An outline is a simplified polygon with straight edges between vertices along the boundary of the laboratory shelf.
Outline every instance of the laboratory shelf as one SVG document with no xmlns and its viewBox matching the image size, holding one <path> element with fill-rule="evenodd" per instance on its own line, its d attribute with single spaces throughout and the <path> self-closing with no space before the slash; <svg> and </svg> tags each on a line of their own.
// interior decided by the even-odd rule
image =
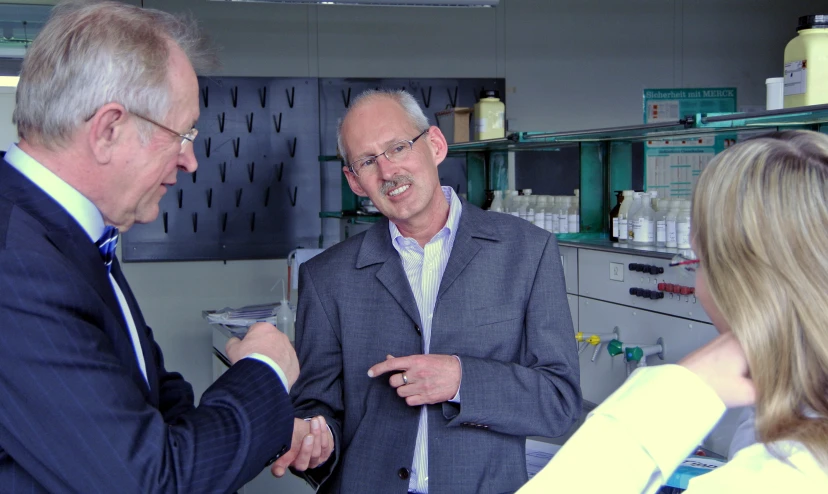
<svg viewBox="0 0 828 494">
<path fill-rule="evenodd" d="M 610 241 L 608 234 L 598 233 L 576 233 L 574 234 L 556 234 L 559 246 L 583 248 L 608 252 L 653 257 L 665 259 L 671 259 L 683 249 L 640 245 L 629 243 L 619 243 Z"/>
</svg>

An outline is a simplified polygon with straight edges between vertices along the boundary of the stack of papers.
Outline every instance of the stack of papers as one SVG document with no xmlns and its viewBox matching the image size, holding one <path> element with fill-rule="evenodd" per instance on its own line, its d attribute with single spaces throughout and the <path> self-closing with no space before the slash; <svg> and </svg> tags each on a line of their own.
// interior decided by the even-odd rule
<svg viewBox="0 0 828 494">
<path fill-rule="evenodd" d="M 526 439 L 526 466 L 529 479 L 533 477 L 549 462 L 561 447 L 560 445 L 553 444 L 531 439 Z"/>
<path fill-rule="evenodd" d="M 205 311 L 203 314 L 206 320 L 211 324 L 219 324 L 227 326 L 248 327 L 257 322 L 267 322 L 275 325 L 276 321 L 276 313 L 281 303 L 277 302 L 276 303 L 246 306 L 241 308 L 225 308 L 218 311 Z"/>
</svg>

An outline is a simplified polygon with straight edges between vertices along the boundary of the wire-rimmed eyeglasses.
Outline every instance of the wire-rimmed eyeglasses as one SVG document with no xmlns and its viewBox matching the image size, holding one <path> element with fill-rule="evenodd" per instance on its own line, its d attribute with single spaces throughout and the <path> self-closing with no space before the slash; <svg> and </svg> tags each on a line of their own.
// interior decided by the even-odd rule
<svg viewBox="0 0 828 494">
<path fill-rule="evenodd" d="M 198 130 L 194 127 L 184 135 L 158 122 L 135 112 L 129 112 L 133 115 L 141 119 L 157 126 L 181 138 L 181 146 L 180 153 L 184 152 L 188 143 L 192 143 L 198 134 Z"/>
<path fill-rule="evenodd" d="M 393 143 L 383 152 L 379 154 L 358 159 L 348 164 L 348 170 L 359 178 L 361 172 L 364 176 L 372 173 L 377 169 L 376 165 L 379 157 L 384 155 L 391 163 L 397 163 L 403 161 L 408 155 L 413 148 L 414 143 L 421 137 L 429 131 L 426 129 L 411 140 L 403 140 Z"/>
<path fill-rule="evenodd" d="M 686 249 L 681 251 L 673 257 L 669 265 L 672 267 L 683 267 L 685 271 L 691 272 L 695 272 L 700 261 L 692 250 Z"/>
</svg>

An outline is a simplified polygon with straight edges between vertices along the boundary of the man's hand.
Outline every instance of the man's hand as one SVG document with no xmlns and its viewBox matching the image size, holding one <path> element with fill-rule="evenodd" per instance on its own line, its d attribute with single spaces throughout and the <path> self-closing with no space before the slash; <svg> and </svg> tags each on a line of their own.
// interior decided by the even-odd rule
<svg viewBox="0 0 828 494">
<path fill-rule="evenodd" d="M 318 416 L 308 421 L 295 418 L 291 449 L 274 462 L 271 468 L 272 474 L 277 477 L 281 477 L 286 473 L 288 466 L 300 471 L 304 471 L 309 468 L 315 468 L 328 460 L 334 448 L 334 440 L 323 416 Z"/>
<path fill-rule="evenodd" d="M 389 355 L 386 360 L 371 367 L 368 372 L 369 377 L 374 377 L 393 371 L 403 371 L 392 374 L 389 379 L 389 384 L 396 389 L 399 396 L 405 399 L 406 403 L 410 406 L 441 403 L 452 399 L 457 393 L 461 380 L 461 367 L 457 358 L 451 355 L 429 355 L 415 355 L 395 358 Z"/>
<path fill-rule="evenodd" d="M 677 363 L 683 366 L 695 373 L 713 389 L 728 408 L 747 406 L 754 404 L 756 397 L 756 392 L 754 384 L 750 378 L 747 360 L 741 347 L 731 331 L 719 336 L 704 346 L 685 357 Z"/>
<path fill-rule="evenodd" d="M 233 337 L 226 343 L 226 353 L 232 365 L 239 360 L 252 354 L 257 353 L 268 357 L 277 363 L 281 368 L 288 380 L 288 387 L 292 386 L 299 376 L 299 367 L 297 355 L 287 336 L 271 324 L 262 322 L 251 325 L 243 340 Z"/>
</svg>

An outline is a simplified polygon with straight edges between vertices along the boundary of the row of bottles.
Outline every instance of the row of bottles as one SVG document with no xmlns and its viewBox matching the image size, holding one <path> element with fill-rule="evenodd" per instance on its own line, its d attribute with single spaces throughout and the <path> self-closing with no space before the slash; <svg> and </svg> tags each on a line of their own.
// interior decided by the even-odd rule
<svg viewBox="0 0 828 494">
<path fill-rule="evenodd" d="M 553 233 L 580 233 L 580 205 L 579 190 L 575 189 L 575 196 L 560 196 L 532 195 L 532 189 L 524 189 L 520 192 L 516 190 L 494 191 L 494 198 L 489 210 L 510 214 L 531 222 L 537 226 Z"/>
<path fill-rule="evenodd" d="M 690 249 L 690 227 L 691 201 L 681 199 L 657 199 L 657 192 L 637 192 L 632 190 L 616 191 L 618 202 L 610 213 L 611 229 L 611 240 L 614 242 L 684 249 Z"/>
</svg>

